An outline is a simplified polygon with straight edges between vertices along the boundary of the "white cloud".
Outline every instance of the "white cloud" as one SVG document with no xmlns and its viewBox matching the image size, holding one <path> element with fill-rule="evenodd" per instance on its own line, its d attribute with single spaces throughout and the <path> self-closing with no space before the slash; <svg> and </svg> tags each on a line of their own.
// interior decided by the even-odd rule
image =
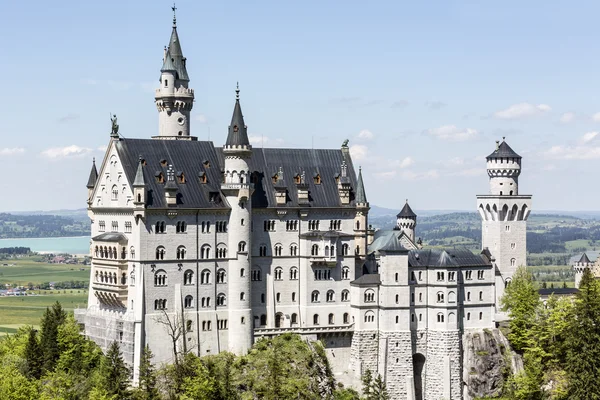
<svg viewBox="0 0 600 400">
<path fill-rule="evenodd" d="M 583 143 L 588 143 L 595 139 L 598 135 L 600 133 L 596 131 L 592 132 L 588 132 L 584 134 L 580 140 Z"/>
<path fill-rule="evenodd" d="M 208 121 L 208 119 L 206 115 L 204 114 L 198 114 L 195 118 L 195 120 L 201 123 L 207 123 Z"/>
<path fill-rule="evenodd" d="M 600 146 L 570 146 L 556 145 L 547 150 L 543 154 L 544 156 L 551 159 L 572 160 L 587 160 L 596 159 L 600 158 Z"/>
<path fill-rule="evenodd" d="M 513 119 L 517 119 L 531 117 L 543 114 L 551 111 L 551 107 L 545 104 L 540 104 L 536 105 L 529 103 L 525 102 L 512 105 L 506 109 L 498 111 L 493 114 L 495 118 L 508 120 Z"/>
<path fill-rule="evenodd" d="M 368 150 L 367 146 L 361 145 L 351 145 L 349 149 L 350 154 L 353 160 L 357 161 L 366 160 L 367 158 L 367 154 Z"/>
<path fill-rule="evenodd" d="M 568 123 L 573 121 L 575 117 L 575 113 L 573 112 L 566 112 L 561 115 L 560 120 L 561 123 Z"/>
<path fill-rule="evenodd" d="M 445 125 L 438 128 L 433 128 L 426 131 L 427 134 L 433 137 L 444 140 L 453 141 L 463 141 L 475 138 L 478 136 L 479 132 L 476 130 L 471 128 L 461 129 L 453 125 Z"/>
<path fill-rule="evenodd" d="M 421 172 L 416 172 L 409 170 L 404 170 L 400 173 L 400 177 L 405 180 L 431 180 L 439 178 L 439 173 L 436 169 L 432 169 L 427 171 Z"/>
<path fill-rule="evenodd" d="M 597 112 L 599 113 L 595 113 L 592 117 L 592 120 L 595 122 L 600 122 L 600 112 Z"/>
<path fill-rule="evenodd" d="M 21 154 L 25 152 L 25 149 L 20 147 L 15 147 L 17 148 L 1 148 L 0 151 L 0 155 L 5 156 L 16 155 Z"/>
<path fill-rule="evenodd" d="M 374 135 L 370 130 L 364 129 L 358 133 L 357 138 L 360 139 L 365 140 L 369 140 L 373 139 Z"/>
<path fill-rule="evenodd" d="M 461 168 L 454 171 L 448 173 L 449 176 L 480 176 L 486 174 L 486 170 L 484 165 L 480 167 L 466 168 Z"/>
<path fill-rule="evenodd" d="M 107 146 L 105 145 L 101 146 L 100 145 L 97 149 L 97 151 L 104 152 L 106 152 L 107 148 Z"/>
<path fill-rule="evenodd" d="M 404 159 L 400 160 L 395 160 L 390 162 L 390 166 L 393 167 L 401 168 L 406 168 L 414 164 L 414 162 L 413 158 L 409 157 L 405 157 Z"/>
<path fill-rule="evenodd" d="M 396 176 L 397 175 L 397 171 L 393 170 L 389 171 L 378 172 L 373 174 L 376 178 L 385 179 L 392 178 Z"/>
<path fill-rule="evenodd" d="M 86 155 L 90 153 L 93 149 L 81 147 L 76 145 L 71 145 L 71 146 L 51 148 L 43 151 L 41 154 L 46 157 L 52 159 L 68 158 L 81 157 Z"/>
<path fill-rule="evenodd" d="M 265 136 L 251 135 L 249 135 L 248 138 L 250 143 L 254 146 L 261 146 L 265 145 L 274 146 L 279 146 L 283 144 L 284 140 L 280 138 L 273 139 Z"/>
</svg>

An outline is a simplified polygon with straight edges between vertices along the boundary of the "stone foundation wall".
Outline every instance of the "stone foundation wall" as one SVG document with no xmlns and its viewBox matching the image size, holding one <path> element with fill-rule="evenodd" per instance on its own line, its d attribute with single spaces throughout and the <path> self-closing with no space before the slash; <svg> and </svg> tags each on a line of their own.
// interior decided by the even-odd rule
<svg viewBox="0 0 600 400">
<path fill-rule="evenodd" d="M 379 353 L 378 344 L 378 331 L 375 330 L 371 331 L 362 331 L 354 332 L 351 340 L 350 361 L 350 368 L 355 377 L 360 378 L 365 370 L 370 370 L 375 373 L 378 371 L 378 357 Z"/>
<path fill-rule="evenodd" d="M 413 336 L 409 330 L 405 332 L 383 332 L 380 349 L 384 353 L 380 358 L 383 362 L 382 368 L 388 392 L 391 399 L 413 399 L 406 396 L 414 394 L 413 379 Z"/>
<path fill-rule="evenodd" d="M 460 334 L 458 330 L 452 331 L 432 331 L 430 330 L 427 335 L 426 373 L 424 381 L 425 391 L 424 398 L 430 400 L 462 400 L 462 346 Z"/>
</svg>

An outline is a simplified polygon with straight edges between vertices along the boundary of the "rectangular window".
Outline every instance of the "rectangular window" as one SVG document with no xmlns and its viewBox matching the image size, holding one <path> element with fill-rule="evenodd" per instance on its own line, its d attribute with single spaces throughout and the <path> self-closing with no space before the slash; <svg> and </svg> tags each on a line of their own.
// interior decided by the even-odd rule
<svg viewBox="0 0 600 400">
<path fill-rule="evenodd" d="M 118 222 L 116 221 L 112 221 L 112 232 L 118 232 Z"/>
<path fill-rule="evenodd" d="M 465 271 L 465 279 L 468 280 L 472 280 L 472 271 L 468 270 L 470 271 Z"/>
<path fill-rule="evenodd" d="M 316 269 L 315 268 L 314 273 L 315 280 L 330 280 L 331 276 L 331 270 L 329 269 Z"/>
<path fill-rule="evenodd" d="M 444 272 L 437 272 L 437 281 L 444 281 L 445 277 L 443 276 L 445 275 Z"/>
<path fill-rule="evenodd" d="M 478 278 L 479 280 L 483 280 L 484 278 L 484 271 L 478 271 Z"/>
<path fill-rule="evenodd" d="M 126 221 L 128 222 L 125 222 L 125 233 L 131 233 L 132 231 L 132 223 L 130 221 Z"/>
<path fill-rule="evenodd" d="M 99 232 L 104 232 L 105 230 L 105 221 L 101 221 L 103 220 L 99 221 Z"/>
<path fill-rule="evenodd" d="M 274 232 L 275 230 L 276 225 L 276 221 L 274 220 L 265 220 L 264 223 L 264 231 L 267 232 Z"/>
</svg>

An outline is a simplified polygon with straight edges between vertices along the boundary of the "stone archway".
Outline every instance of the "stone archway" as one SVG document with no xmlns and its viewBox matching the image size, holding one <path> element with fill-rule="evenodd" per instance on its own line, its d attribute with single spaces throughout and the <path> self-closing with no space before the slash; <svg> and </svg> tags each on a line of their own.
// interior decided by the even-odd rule
<svg viewBox="0 0 600 400">
<path fill-rule="evenodd" d="M 414 378 L 415 396 L 415 400 L 424 400 L 423 393 L 423 387 L 422 374 L 425 363 L 425 355 L 418 353 L 413 355 L 413 370 Z"/>
</svg>

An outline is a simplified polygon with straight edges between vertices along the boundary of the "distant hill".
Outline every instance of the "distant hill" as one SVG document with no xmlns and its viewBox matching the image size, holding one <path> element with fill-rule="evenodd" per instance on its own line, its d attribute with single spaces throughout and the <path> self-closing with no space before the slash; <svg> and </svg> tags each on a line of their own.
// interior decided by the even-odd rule
<svg viewBox="0 0 600 400">
<path fill-rule="evenodd" d="M 90 223 L 88 217 L 82 218 L 76 214 L 76 218 L 68 216 L 37 214 L 33 215 L 0 213 L 0 238 L 28 238 L 51 237 L 85 236 L 90 234 Z"/>
</svg>

